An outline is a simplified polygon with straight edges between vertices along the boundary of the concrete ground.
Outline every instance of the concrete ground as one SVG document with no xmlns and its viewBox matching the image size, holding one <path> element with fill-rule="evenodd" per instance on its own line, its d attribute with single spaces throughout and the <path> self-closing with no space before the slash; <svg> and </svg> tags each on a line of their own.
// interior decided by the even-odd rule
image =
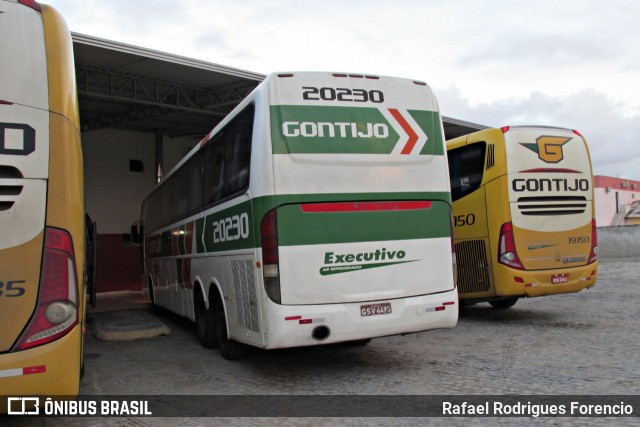
<svg viewBox="0 0 640 427">
<path fill-rule="evenodd" d="M 375 339 L 365 347 L 329 346 L 269 351 L 254 349 L 246 359 L 231 362 L 223 359 L 217 350 L 204 349 L 198 343 L 193 323 L 165 311 L 152 312 L 140 293 L 100 295 L 98 310 L 92 311 L 85 349 L 86 371 L 81 384 L 81 397 L 118 396 L 162 396 L 170 407 L 183 398 L 205 399 L 194 411 L 207 405 L 207 397 L 256 395 L 339 396 L 349 405 L 351 396 L 373 395 L 419 397 L 438 395 L 479 396 L 593 396 L 617 395 L 637 401 L 640 394 L 640 306 L 638 296 L 640 258 L 601 259 L 598 281 L 594 288 L 577 293 L 522 300 L 508 310 L 494 310 L 485 303 L 462 308 L 457 328 Z M 276 425 L 280 426 L 387 425 L 498 426 L 527 425 L 544 426 L 621 425 L 640 426 L 636 412 L 636 418 L 327 418 L 188 418 L 40 418 L 24 420 L 19 426 L 124 426 Z M 111 324 L 109 317 L 113 312 L 125 317 L 145 313 L 143 324 L 165 324 L 171 334 L 130 341 L 105 341 L 97 337 L 97 330 Z"/>
</svg>

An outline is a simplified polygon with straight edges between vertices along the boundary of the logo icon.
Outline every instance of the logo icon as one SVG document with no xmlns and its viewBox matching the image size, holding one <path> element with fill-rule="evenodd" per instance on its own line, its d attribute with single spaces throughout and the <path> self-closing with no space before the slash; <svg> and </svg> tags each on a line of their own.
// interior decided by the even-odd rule
<svg viewBox="0 0 640 427">
<path fill-rule="evenodd" d="M 8 397 L 7 400 L 8 409 L 7 414 L 10 415 L 39 415 L 39 397 Z"/>
<path fill-rule="evenodd" d="M 521 145 L 538 154 L 539 159 L 547 163 L 558 163 L 563 160 L 563 151 L 562 146 L 571 140 L 572 138 L 568 137 L 550 136 L 541 136 L 536 139 L 536 143 L 521 143 Z"/>
</svg>

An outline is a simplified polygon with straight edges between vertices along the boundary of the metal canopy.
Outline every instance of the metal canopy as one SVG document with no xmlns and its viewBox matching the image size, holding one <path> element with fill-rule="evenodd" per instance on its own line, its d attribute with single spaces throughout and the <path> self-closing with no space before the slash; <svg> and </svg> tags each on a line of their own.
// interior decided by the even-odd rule
<svg viewBox="0 0 640 427">
<path fill-rule="evenodd" d="M 104 128 L 116 128 L 152 132 L 161 131 L 170 136 L 183 136 L 188 135 L 201 136 L 207 133 L 264 79 L 264 75 L 170 54 L 79 34 L 72 33 L 82 131 Z"/>
<path fill-rule="evenodd" d="M 82 131 L 106 128 L 114 128 L 147 132 L 161 132 L 169 136 L 204 136 L 267 76 L 260 74 L 207 62 L 76 33 L 72 34 Z M 487 127 L 445 117 L 443 120 L 446 140 Z"/>
</svg>

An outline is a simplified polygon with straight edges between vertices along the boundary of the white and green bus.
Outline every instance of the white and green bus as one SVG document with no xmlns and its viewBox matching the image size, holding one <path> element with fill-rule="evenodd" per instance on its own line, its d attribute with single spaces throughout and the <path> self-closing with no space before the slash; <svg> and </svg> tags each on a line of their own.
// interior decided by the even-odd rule
<svg viewBox="0 0 640 427">
<path fill-rule="evenodd" d="M 271 74 L 167 175 L 143 202 L 141 221 L 144 231 L 145 287 L 153 303 L 195 321 L 202 346 L 218 348 L 227 360 L 240 357 L 248 345 L 269 349 L 353 341 L 365 343 L 372 338 L 456 326 L 458 312 L 452 249 L 451 200 L 442 126 L 436 99 L 425 82 L 404 79 L 364 75 L 303 72 Z"/>
</svg>

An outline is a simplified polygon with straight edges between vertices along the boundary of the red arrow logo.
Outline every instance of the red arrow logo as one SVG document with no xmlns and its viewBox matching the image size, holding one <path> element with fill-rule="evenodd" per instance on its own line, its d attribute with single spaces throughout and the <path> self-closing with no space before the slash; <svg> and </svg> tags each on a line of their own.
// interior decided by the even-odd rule
<svg viewBox="0 0 640 427">
<path fill-rule="evenodd" d="M 418 136 L 398 110 L 389 108 L 389 111 L 394 118 L 400 125 L 407 134 L 409 138 L 402 150 L 401 153 L 406 155 L 411 153 L 417 142 L 419 138 Z"/>
</svg>

